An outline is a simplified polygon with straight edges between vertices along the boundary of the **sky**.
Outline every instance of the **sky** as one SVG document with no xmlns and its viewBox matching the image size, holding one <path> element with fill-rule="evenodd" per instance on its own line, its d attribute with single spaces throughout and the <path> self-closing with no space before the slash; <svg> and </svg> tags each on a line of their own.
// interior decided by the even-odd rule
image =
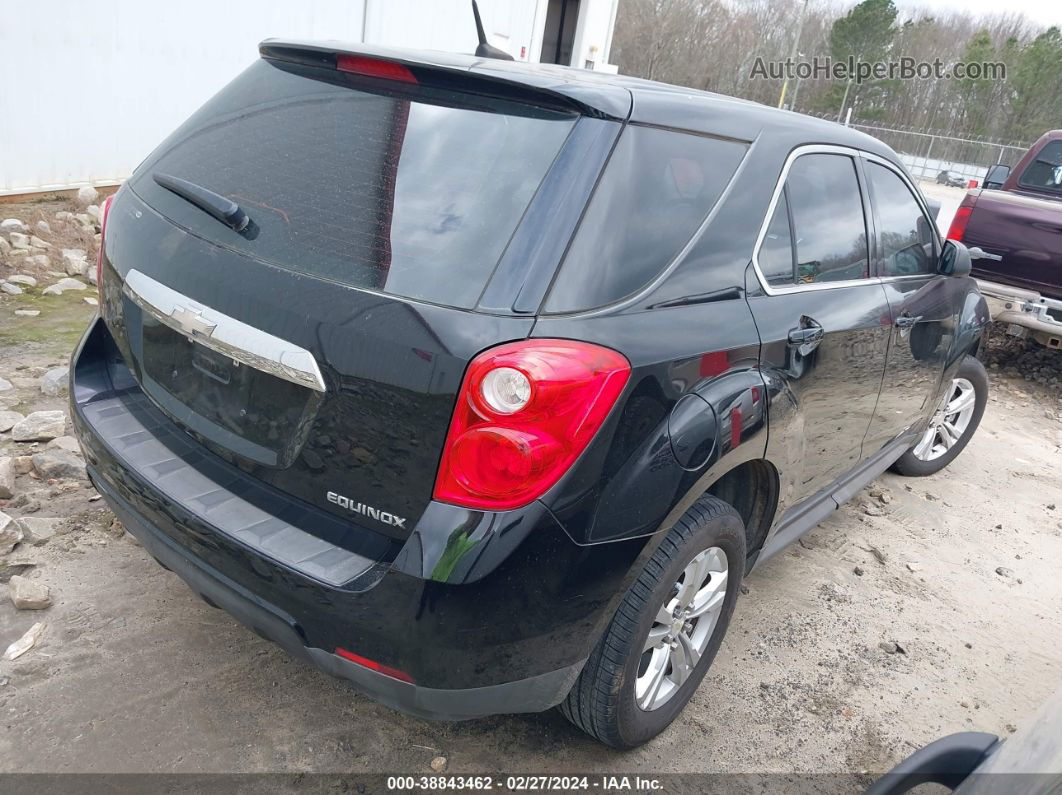
<svg viewBox="0 0 1062 795">
<path fill-rule="evenodd" d="M 1045 26 L 1056 25 L 1062 28 L 1062 2 L 1045 0 L 1008 0 L 1004 4 L 997 0 L 897 0 L 898 7 L 905 10 L 917 7 L 928 9 L 946 8 L 950 10 L 965 11 L 975 15 L 1005 12 L 1022 12 L 1033 21 Z"/>
</svg>

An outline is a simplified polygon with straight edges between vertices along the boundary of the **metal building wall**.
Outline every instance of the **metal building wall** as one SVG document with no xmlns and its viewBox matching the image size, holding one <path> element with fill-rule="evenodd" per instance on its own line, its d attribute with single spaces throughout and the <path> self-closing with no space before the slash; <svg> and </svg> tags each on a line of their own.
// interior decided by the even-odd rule
<svg viewBox="0 0 1062 795">
<path fill-rule="evenodd" d="M 185 0 L 178 4 L 145 0 L 38 0 L 20 4 L 18 15 L 8 15 L 0 26 L 0 195 L 116 183 L 127 177 L 145 156 L 200 105 L 257 57 L 257 43 L 270 36 L 362 41 L 397 46 L 472 52 L 477 40 L 469 0 Z M 490 41 L 526 60 L 536 60 L 544 21 L 544 0 L 479 0 Z"/>
</svg>

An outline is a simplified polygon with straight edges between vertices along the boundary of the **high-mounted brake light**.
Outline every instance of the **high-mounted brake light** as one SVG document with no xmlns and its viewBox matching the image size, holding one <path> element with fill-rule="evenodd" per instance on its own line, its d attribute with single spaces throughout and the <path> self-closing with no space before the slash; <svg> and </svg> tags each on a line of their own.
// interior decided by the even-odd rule
<svg viewBox="0 0 1062 795">
<path fill-rule="evenodd" d="M 105 199 L 100 206 L 100 224 L 101 230 L 97 256 L 96 271 L 96 280 L 100 303 L 102 307 L 103 296 L 102 275 L 102 265 L 106 235 L 107 217 L 114 198 L 113 194 Z"/>
<path fill-rule="evenodd" d="M 557 340 L 528 340 L 504 344 L 479 354 L 469 365 L 460 391 L 443 452 L 433 496 L 439 501 L 477 509 L 506 510 L 526 505 L 543 494 L 566 472 L 603 424 L 628 380 L 631 366 L 625 357 L 613 350 L 584 342 Z"/>
<path fill-rule="evenodd" d="M 418 83 L 417 79 L 409 68 L 401 64 L 389 61 L 357 55 L 340 53 L 336 57 L 336 69 L 343 72 L 409 83 Z"/>
<path fill-rule="evenodd" d="M 946 237 L 948 239 L 962 242 L 971 215 L 974 208 L 974 200 L 969 196 L 957 209 L 953 218 Z"/>
</svg>

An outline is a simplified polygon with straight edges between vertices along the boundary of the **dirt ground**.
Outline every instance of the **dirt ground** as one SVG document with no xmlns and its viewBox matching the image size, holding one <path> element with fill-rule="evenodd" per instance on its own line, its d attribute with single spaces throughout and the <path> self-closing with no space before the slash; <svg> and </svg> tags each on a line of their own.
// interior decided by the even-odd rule
<svg viewBox="0 0 1062 795">
<path fill-rule="evenodd" d="M 1025 352 L 998 340 L 990 352 L 992 392 L 981 430 L 947 471 L 921 481 L 888 475 L 750 578 L 719 656 L 693 701 L 670 730 L 641 749 L 617 754 L 582 735 L 555 712 L 448 724 L 419 721 L 377 705 L 340 682 L 307 668 L 200 600 L 117 527 L 87 482 L 18 475 L 13 498 L 0 503 L 9 516 L 63 517 L 63 532 L 39 547 L 23 543 L 0 561 L 0 582 L 19 564 L 31 564 L 24 576 L 49 586 L 54 604 L 43 611 L 16 610 L 0 585 L 0 651 L 39 620 L 46 626 L 37 646 L 15 661 L 0 662 L 0 772 L 404 772 L 430 775 L 433 756 L 447 757 L 447 772 L 815 772 L 879 773 L 932 738 L 960 730 L 984 730 L 1005 736 L 1021 725 L 1062 681 L 1062 404 L 1057 386 L 1025 379 L 1018 366 Z M 39 287 L 20 296 L 0 295 L 0 375 L 13 385 L 0 402 L 18 412 L 65 407 L 65 396 L 43 396 L 38 382 L 46 370 L 62 364 L 93 311 L 80 294 L 41 298 Z M 16 442 L 0 432 L 0 457 L 27 455 L 45 444 Z M 0 207 L 3 218 L 59 207 L 8 208 Z M 15 317 L 16 308 L 40 308 L 38 317 Z M 0 279 L 17 271 L 0 262 Z"/>
</svg>

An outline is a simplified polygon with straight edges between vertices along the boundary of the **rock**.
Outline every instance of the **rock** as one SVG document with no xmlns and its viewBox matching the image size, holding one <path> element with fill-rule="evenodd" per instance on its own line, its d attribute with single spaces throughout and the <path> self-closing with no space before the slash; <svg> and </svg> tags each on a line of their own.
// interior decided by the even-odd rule
<svg viewBox="0 0 1062 795">
<path fill-rule="evenodd" d="M 87 304 L 91 306 L 98 306 L 98 299 L 92 296 L 83 298 L 83 301 Z"/>
<path fill-rule="evenodd" d="M 97 272 L 94 264 L 86 264 L 84 275 L 91 285 L 96 286 L 98 283 Z"/>
<path fill-rule="evenodd" d="M 6 281 L 10 283 L 25 287 L 34 287 L 37 285 L 37 281 L 34 277 L 24 274 L 16 274 L 6 277 Z"/>
<path fill-rule="evenodd" d="M 853 573 L 857 576 L 863 576 L 865 572 L 863 568 L 859 566 L 855 566 L 853 570 Z"/>
<path fill-rule="evenodd" d="M 440 756 L 436 756 L 431 761 L 430 766 L 433 771 L 438 772 L 443 772 L 447 766 L 447 761 L 446 757 Z"/>
<path fill-rule="evenodd" d="M 0 411 L 0 433 L 8 431 L 16 424 L 22 420 L 25 417 L 16 411 Z"/>
<path fill-rule="evenodd" d="M 13 576 L 22 574 L 34 568 L 36 564 L 29 561 L 19 560 L 21 561 L 0 561 L 0 583 L 6 583 Z"/>
<path fill-rule="evenodd" d="M 54 368 L 46 372 L 41 379 L 40 386 L 41 392 L 46 395 L 53 396 L 61 395 L 66 393 L 68 387 L 69 371 L 69 367 L 63 366 L 64 367 Z"/>
<path fill-rule="evenodd" d="M 921 564 L 916 562 L 907 562 L 906 567 L 909 571 L 914 572 L 919 572 L 922 568 Z"/>
<path fill-rule="evenodd" d="M 906 650 L 897 642 L 893 641 L 883 641 L 879 643 L 879 648 L 888 654 L 906 654 Z"/>
<path fill-rule="evenodd" d="M 32 456 L 34 470 L 43 478 L 48 479 L 78 478 L 83 479 L 87 478 L 85 463 L 80 456 L 64 450 L 46 450 Z"/>
<path fill-rule="evenodd" d="M 62 411 L 55 410 L 51 411 L 36 411 L 14 425 L 11 431 L 13 441 L 48 441 L 64 434 L 66 421 L 65 415 Z"/>
<path fill-rule="evenodd" d="M 62 249 L 61 254 L 64 264 L 66 274 L 70 276 L 82 275 L 87 264 L 87 251 L 80 249 Z"/>
<path fill-rule="evenodd" d="M 32 471 L 32 456 L 15 456 L 13 459 L 13 464 L 16 474 L 22 475 L 27 474 Z"/>
<path fill-rule="evenodd" d="M 877 504 L 864 501 L 861 505 L 864 514 L 871 516 L 883 516 L 885 512 Z"/>
<path fill-rule="evenodd" d="M 14 388 L 10 381 L 0 377 L 0 392 L 4 392 L 12 390 Z"/>
<path fill-rule="evenodd" d="M 43 249 L 47 249 L 51 248 L 51 244 L 34 235 L 31 235 L 29 240 L 31 248 L 32 247 Z"/>
<path fill-rule="evenodd" d="M 23 542 L 37 546 L 45 544 L 55 536 L 61 533 L 60 528 L 65 520 L 58 518 L 24 517 L 19 517 L 15 522 L 23 534 Z"/>
<path fill-rule="evenodd" d="M 97 201 L 99 194 L 92 186 L 84 186 L 78 190 L 76 199 L 78 204 L 84 207 L 92 204 Z"/>
<path fill-rule="evenodd" d="M 81 449 L 77 439 L 71 436 L 61 436 L 49 441 L 46 446 L 46 449 L 58 449 L 81 455 Z"/>
<path fill-rule="evenodd" d="M 1000 576 L 1006 578 L 1013 578 L 1014 574 L 1013 570 L 1006 567 L 1000 566 L 995 569 L 995 573 Z"/>
<path fill-rule="evenodd" d="M 84 283 L 76 279 L 70 278 L 63 278 L 54 284 L 46 288 L 42 292 L 43 295 L 60 295 L 67 290 L 84 290 L 88 288 Z"/>
<path fill-rule="evenodd" d="M 21 529 L 14 521 L 11 517 L 0 511 L 0 555 L 5 555 L 10 553 L 18 543 L 22 541 L 23 537 L 23 533 Z"/>
<path fill-rule="evenodd" d="M 46 221 L 42 220 L 38 220 L 35 225 L 35 230 L 40 234 L 44 234 L 46 235 L 51 234 L 52 231 L 50 225 Z"/>
<path fill-rule="evenodd" d="M 0 254 L 7 254 L 11 252 L 12 248 L 10 243 L 4 237 L 0 237 Z"/>
<path fill-rule="evenodd" d="M 100 210 L 99 205 L 91 204 L 85 208 L 86 214 L 90 216 L 94 221 L 98 223 L 100 219 Z"/>
<path fill-rule="evenodd" d="M 16 659 L 26 653 L 36 645 L 44 631 L 45 626 L 42 622 L 37 622 L 21 637 L 13 643 L 9 645 L 3 656 L 3 660 L 10 661 Z"/>
<path fill-rule="evenodd" d="M 0 291 L 12 295 L 19 295 L 23 293 L 22 288 L 16 285 L 6 281 L 0 282 Z"/>
<path fill-rule="evenodd" d="M 10 599 L 17 609 L 40 610 L 51 606 L 52 602 L 49 591 L 47 586 L 16 574 L 10 578 L 8 586 Z"/>
<path fill-rule="evenodd" d="M 27 225 L 19 219 L 9 218 L 0 222 L 0 229 L 10 232 L 21 233 L 29 231 Z"/>
<path fill-rule="evenodd" d="M 73 220 L 74 214 L 68 211 L 60 211 L 55 213 L 54 218 L 60 221 L 66 221 Z"/>
<path fill-rule="evenodd" d="M 11 499 L 14 495 L 14 486 L 15 472 L 13 458 L 9 456 L 0 457 L 0 499 Z"/>
<path fill-rule="evenodd" d="M 28 250 L 31 245 L 29 236 L 28 235 L 16 232 L 11 232 L 9 236 L 10 243 L 14 249 Z"/>
<path fill-rule="evenodd" d="M 17 316 L 28 317 L 36 317 L 40 315 L 40 310 L 18 309 L 13 313 Z"/>
<path fill-rule="evenodd" d="M 44 269 L 48 268 L 50 261 L 47 255 L 41 254 L 27 257 L 27 264 L 29 264 Z"/>
</svg>

